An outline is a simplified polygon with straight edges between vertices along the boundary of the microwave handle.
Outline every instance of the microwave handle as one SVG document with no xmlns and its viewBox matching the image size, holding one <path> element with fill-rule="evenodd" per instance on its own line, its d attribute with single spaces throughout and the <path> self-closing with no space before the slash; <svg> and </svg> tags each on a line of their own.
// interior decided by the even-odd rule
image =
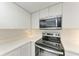
<svg viewBox="0 0 79 59">
<path fill-rule="evenodd" d="M 46 51 L 57 54 L 62 54 L 63 56 L 63 52 L 55 51 L 56 50 L 51 50 L 49 49 L 36 44 L 35 46 Z"/>
<path fill-rule="evenodd" d="M 57 17 L 56 20 L 56 28 L 58 26 L 57 23 Z"/>
</svg>

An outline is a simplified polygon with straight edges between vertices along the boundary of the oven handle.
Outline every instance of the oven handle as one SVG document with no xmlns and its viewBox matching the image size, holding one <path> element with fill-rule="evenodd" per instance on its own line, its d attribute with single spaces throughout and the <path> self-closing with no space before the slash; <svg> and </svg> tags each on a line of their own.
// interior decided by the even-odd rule
<svg viewBox="0 0 79 59">
<path fill-rule="evenodd" d="M 44 50 L 52 53 L 59 54 L 63 55 L 63 52 L 52 50 L 41 46 L 36 44 L 36 47 L 40 48 Z"/>
</svg>

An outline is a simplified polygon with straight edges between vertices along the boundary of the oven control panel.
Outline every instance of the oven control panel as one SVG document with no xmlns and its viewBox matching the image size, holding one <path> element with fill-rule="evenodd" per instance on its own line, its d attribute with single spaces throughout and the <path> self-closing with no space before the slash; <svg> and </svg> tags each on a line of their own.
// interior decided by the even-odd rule
<svg viewBox="0 0 79 59">
<path fill-rule="evenodd" d="M 60 33 L 58 32 L 51 32 L 53 33 L 44 32 L 43 35 L 44 36 L 56 37 L 60 37 Z"/>
</svg>

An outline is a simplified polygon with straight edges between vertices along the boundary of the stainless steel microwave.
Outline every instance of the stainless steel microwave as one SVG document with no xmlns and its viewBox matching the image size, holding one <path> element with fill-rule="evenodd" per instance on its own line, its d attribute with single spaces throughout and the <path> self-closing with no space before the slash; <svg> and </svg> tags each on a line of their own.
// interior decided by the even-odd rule
<svg viewBox="0 0 79 59">
<path fill-rule="evenodd" d="M 40 29 L 60 29 L 58 30 L 62 29 L 62 17 L 60 16 L 56 16 L 58 17 L 48 18 L 44 19 L 40 19 L 39 26 L 40 24 L 39 28 L 40 26 Z"/>
</svg>

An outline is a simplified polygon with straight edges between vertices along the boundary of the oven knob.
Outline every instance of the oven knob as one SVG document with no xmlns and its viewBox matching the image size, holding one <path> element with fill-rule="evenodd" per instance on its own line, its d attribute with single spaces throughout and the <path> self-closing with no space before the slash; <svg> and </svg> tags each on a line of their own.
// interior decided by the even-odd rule
<svg viewBox="0 0 79 59">
<path fill-rule="evenodd" d="M 60 36 L 60 34 L 56 34 L 56 36 Z"/>
<path fill-rule="evenodd" d="M 56 44 L 56 47 L 58 47 L 58 44 Z"/>
</svg>

